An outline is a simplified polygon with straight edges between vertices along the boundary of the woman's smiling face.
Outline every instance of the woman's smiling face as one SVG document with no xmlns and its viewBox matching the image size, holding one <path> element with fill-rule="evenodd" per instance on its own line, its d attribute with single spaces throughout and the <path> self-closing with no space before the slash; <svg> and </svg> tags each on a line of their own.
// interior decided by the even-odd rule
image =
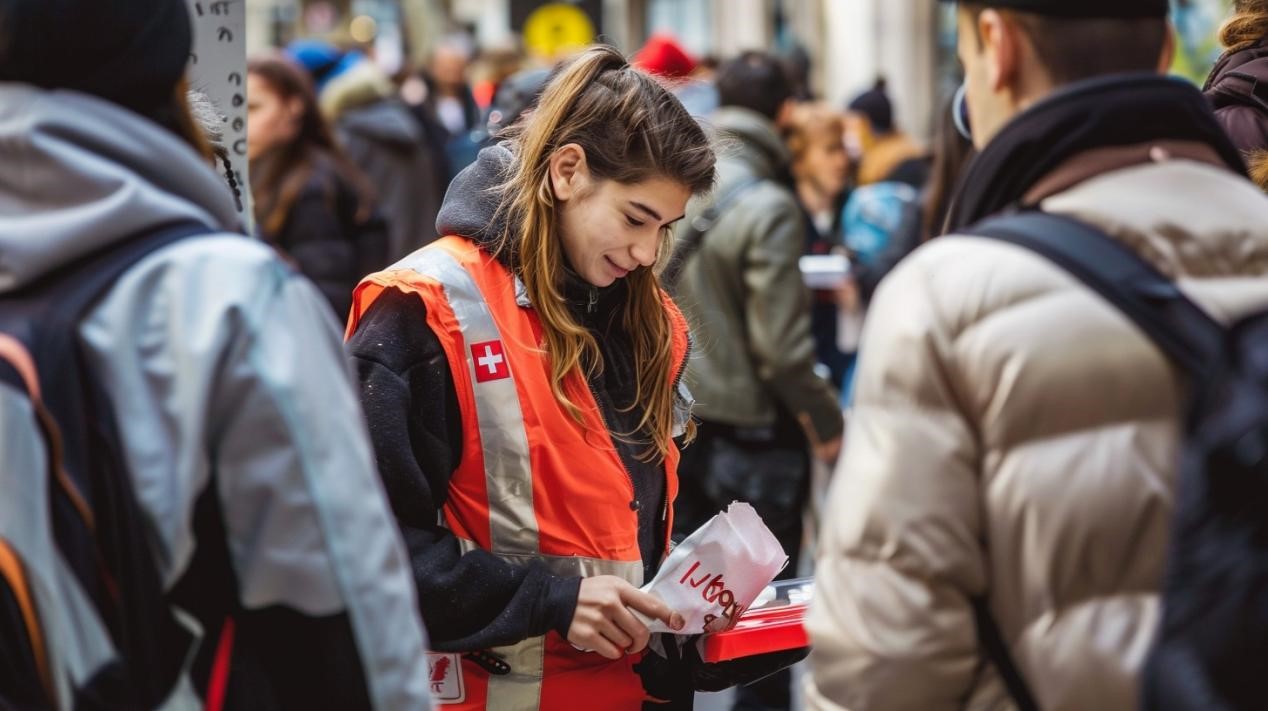
<svg viewBox="0 0 1268 711">
<path fill-rule="evenodd" d="M 586 163 L 584 151 L 574 143 L 559 148 L 551 158 L 550 177 L 557 206 L 558 231 L 568 263 L 580 277 L 593 286 L 606 287 L 638 268 L 651 268 L 656 262 L 664 231 L 682 217 L 691 194 L 687 186 L 672 179 L 656 177 L 630 184 L 594 179 Z"/>
</svg>

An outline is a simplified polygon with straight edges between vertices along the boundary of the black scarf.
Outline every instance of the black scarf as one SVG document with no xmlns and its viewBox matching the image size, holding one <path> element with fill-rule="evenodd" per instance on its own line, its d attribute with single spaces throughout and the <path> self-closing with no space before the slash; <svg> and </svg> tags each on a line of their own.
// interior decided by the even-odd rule
<svg viewBox="0 0 1268 711">
<path fill-rule="evenodd" d="M 1186 81 L 1149 74 L 1125 74 L 1092 79 L 1065 87 L 1020 114 L 1004 127 L 969 166 L 960 182 L 947 222 L 948 232 L 957 232 L 993 214 L 1022 207 L 1019 202 L 1034 185 L 1072 157 L 1089 150 L 1158 141 L 1197 141 L 1214 148 L 1231 171 L 1245 175 L 1243 160 L 1213 116 L 1204 95 Z"/>
</svg>

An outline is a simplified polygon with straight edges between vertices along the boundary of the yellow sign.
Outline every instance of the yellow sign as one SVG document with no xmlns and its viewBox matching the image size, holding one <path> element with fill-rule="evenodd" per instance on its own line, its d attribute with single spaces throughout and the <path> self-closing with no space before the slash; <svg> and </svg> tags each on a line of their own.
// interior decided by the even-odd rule
<svg viewBox="0 0 1268 711">
<path fill-rule="evenodd" d="M 523 33 L 526 47 L 535 54 L 546 57 L 553 57 L 580 49 L 593 42 L 595 38 L 595 31 L 593 25 L 585 12 L 575 6 L 563 3 L 548 3 L 534 10 L 526 20 Z"/>
</svg>

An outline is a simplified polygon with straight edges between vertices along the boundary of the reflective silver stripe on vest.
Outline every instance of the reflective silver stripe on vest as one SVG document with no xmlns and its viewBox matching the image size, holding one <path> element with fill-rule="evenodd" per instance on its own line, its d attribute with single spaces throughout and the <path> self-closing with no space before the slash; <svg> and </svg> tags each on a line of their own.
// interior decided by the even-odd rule
<svg viewBox="0 0 1268 711">
<path fill-rule="evenodd" d="M 502 342 L 504 357 L 511 349 L 503 340 L 490 311 L 472 276 L 447 252 L 440 248 L 419 250 L 398 263 L 394 269 L 407 269 L 440 282 L 461 330 L 466 349 L 465 355 L 476 406 L 487 486 L 492 550 L 497 553 L 537 554 L 539 537 L 534 510 L 532 483 L 527 437 L 513 372 L 509 378 L 477 383 L 475 370 L 477 366 L 470 349 L 473 344 L 494 341 Z"/>
<path fill-rule="evenodd" d="M 490 516 L 491 552 L 504 560 L 523 565 L 535 561 L 543 563 L 557 576 L 617 575 L 639 587 L 643 581 L 642 561 L 622 562 L 572 556 L 547 556 L 539 553 L 539 533 L 533 505 L 532 476 L 526 430 L 512 371 L 510 378 L 476 382 L 476 365 L 470 350 L 472 345 L 489 341 L 502 341 L 504 356 L 511 350 L 502 338 L 486 302 L 472 276 L 445 250 L 439 247 L 417 251 L 391 268 L 410 270 L 440 282 L 460 328 L 467 351 L 465 356 L 476 405 L 484 462 Z M 486 706 L 489 711 L 520 711 L 536 709 L 540 706 L 545 653 L 544 637 L 537 636 L 512 645 L 490 649 L 505 660 L 512 670 L 506 675 L 489 675 Z M 459 538 L 460 549 L 464 554 L 479 548 L 474 542 Z M 517 286 L 517 304 L 524 297 Z"/>
<path fill-rule="evenodd" d="M 487 708 L 491 711 L 514 711 L 537 708 L 540 701 L 540 687 L 544 671 L 544 637 L 537 636 L 513 645 L 492 648 L 491 651 L 504 659 L 511 669 L 511 673 L 503 676 L 490 676 Z M 553 574 L 568 577 L 578 576 L 617 575 L 639 588 L 643 580 L 643 570 L 641 561 L 614 561 L 576 556 L 566 556 L 507 554 L 495 554 L 501 559 L 520 565 L 538 562 L 545 564 Z M 480 549 L 474 541 L 458 538 L 459 548 L 463 554 Z"/>
<path fill-rule="evenodd" d="M 615 561 L 577 556 L 556 556 L 540 554 L 527 555 L 497 553 L 499 558 L 518 565 L 527 565 L 533 562 L 543 563 L 554 575 L 565 577 L 592 577 L 602 575 L 613 575 L 621 578 L 640 588 L 643 583 L 643 566 L 641 561 Z M 474 541 L 458 538 L 460 552 L 465 553 L 480 549 Z"/>
</svg>

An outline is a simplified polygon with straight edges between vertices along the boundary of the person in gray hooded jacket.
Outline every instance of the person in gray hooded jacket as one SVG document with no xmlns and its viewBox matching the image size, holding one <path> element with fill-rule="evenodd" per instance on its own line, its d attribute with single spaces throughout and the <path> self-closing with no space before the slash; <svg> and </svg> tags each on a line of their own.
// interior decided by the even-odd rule
<svg viewBox="0 0 1268 711">
<path fill-rule="evenodd" d="M 86 313 L 75 334 L 83 380 L 100 389 L 117 425 L 117 450 L 145 522 L 166 601 L 211 549 L 224 551 L 221 567 L 203 569 L 204 579 L 228 590 L 219 607 L 180 615 L 197 643 L 165 705 L 202 705 L 209 686 L 202 662 L 226 635 L 206 623 L 232 617 L 237 624 L 223 702 L 227 708 L 428 708 L 424 634 L 401 542 L 388 512 L 335 322 L 318 290 L 279 260 L 269 247 L 241 236 L 231 195 L 197 148 L 205 148 L 183 103 L 191 24 L 183 0 L 0 0 L 0 114 L 0 303 L 94 255 L 122 249 L 129 239 L 177 222 L 195 222 L 207 232 L 154 250 L 131 266 Z M 83 600 L 56 553 L 23 546 L 35 538 L 41 449 L 32 439 L 30 409 L 18 392 L 0 387 L 0 541 L 46 556 L 28 567 L 33 575 L 50 574 L 33 586 L 49 642 L 45 652 L 56 689 L 76 688 L 112 657 L 111 639 Z M 105 36 L 134 38 L 124 47 L 96 40 Z M 74 700 L 60 695 L 55 706 L 69 708 Z"/>
</svg>

